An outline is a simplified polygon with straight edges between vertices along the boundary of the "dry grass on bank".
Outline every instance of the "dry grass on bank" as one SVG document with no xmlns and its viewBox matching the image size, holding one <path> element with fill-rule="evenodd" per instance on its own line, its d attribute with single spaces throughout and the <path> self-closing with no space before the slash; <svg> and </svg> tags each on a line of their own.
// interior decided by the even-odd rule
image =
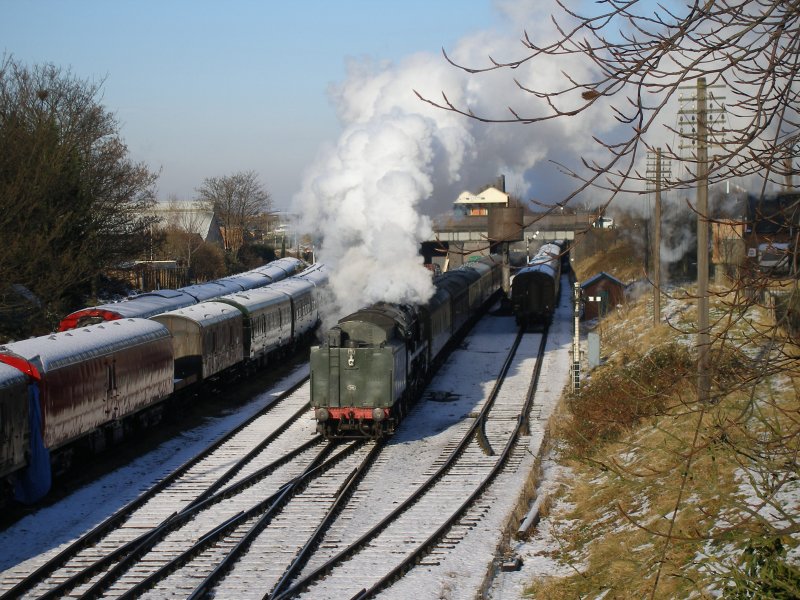
<svg viewBox="0 0 800 600">
<path fill-rule="evenodd" d="M 557 560 L 572 567 L 570 577 L 531 582 L 531 597 L 556 599 L 591 598 L 793 598 L 800 597 L 800 465 L 800 416 L 798 362 L 780 341 L 757 338 L 764 344 L 754 348 L 752 330 L 768 323 L 769 315 L 756 309 L 733 321 L 722 319 L 713 362 L 713 402 L 697 404 L 692 338 L 681 331 L 690 331 L 694 313 L 691 303 L 674 301 L 664 306 L 672 324 L 653 328 L 650 299 L 645 297 L 606 319 L 600 327 L 605 364 L 593 371 L 579 394 L 568 399 L 569 416 L 555 433 L 561 461 L 570 467 L 572 476 L 561 480 L 561 492 L 550 515 L 539 525 L 558 540 Z M 730 312 L 723 298 L 712 301 L 718 313 Z"/>
<path fill-rule="evenodd" d="M 624 230 L 609 230 L 591 229 L 580 237 L 573 250 L 573 255 L 576 260 L 573 264 L 578 280 L 585 280 L 602 271 L 612 275 L 621 281 L 628 282 L 643 278 L 644 272 L 641 251 L 637 250 L 637 244 L 633 242 Z"/>
</svg>

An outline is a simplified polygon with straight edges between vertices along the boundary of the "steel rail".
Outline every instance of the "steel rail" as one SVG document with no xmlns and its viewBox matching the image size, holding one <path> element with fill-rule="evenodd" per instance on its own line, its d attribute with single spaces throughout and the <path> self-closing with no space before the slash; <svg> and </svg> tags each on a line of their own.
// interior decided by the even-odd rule
<svg viewBox="0 0 800 600">
<path fill-rule="evenodd" d="M 150 488 L 125 505 L 88 532 L 83 535 L 16 584 L 11 588 L 0 595 L 0 600 L 8 600 L 17 598 L 45 580 L 82 550 L 93 545 L 124 522 L 135 511 L 156 495 L 168 487 L 196 465 L 256 420 L 267 414 L 281 402 L 292 395 L 310 379 L 308 375 L 282 393 L 269 404 L 219 439 L 209 445 L 198 454 L 178 467 Z M 310 407 L 307 402 L 303 408 L 292 416 L 285 425 L 299 418 L 300 414 Z"/>
<path fill-rule="evenodd" d="M 338 516 L 355 491 L 358 485 L 383 449 L 385 441 L 377 442 L 368 455 L 341 486 L 332 505 L 323 520 L 303 547 L 296 556 L 272 590 L 264 596 L 265 599 L 276 595 L 288 587 L 291 581 L 304 566 L 330 526 Z"/>
<path fill-rule="evenodd" d="M 400 563 L 371 587 L 358 593 L 352 600 L 363 600 L 374 596 L 398 580 L 438 543 L 503 470 L 522 433 L 526 429 L 528 418 L 541 370 L 547 336 L 546 332 L 542 338 L 537 357 L 537 361 L 532 380 L 523 409 L 517 419 L 517 423 L 497 462 L 483 481 L 465 500 L 441 526 Z"/>
<path fill-rule="evenodd" d="M 278 493 L 278 497 L 271 503 L 270 508 L 233 548 L 217 566 L 191 594 L 187 600 L 196 600 L 209 594 L 216 583 L 221 580 L 240 556 L 245 553 L 250 545 L 287 503 L 294 496 L 303 490 L 310 480 L 328 470 L 340 461 L 346 456 L 351 454 L 365 443 L 365 439 L 352 442 L 348 449 L 323 462 L 324 456 L 332 451 L 336 444 L 329 444 L 303 473 L 288 484 Z"/>
<path fill-rule="evenodd" d="M 323 577 L 343 561 L 357 553 L 376 537 L 401 515 L 412 506 L 452 468 L 481 428 L 495 401 L 521 342 L 524 332 L 520 329 L 499 373 L 488 398 L 481 410 L 457 446 L 443 464 L 409 497 L 383 519 L 346 548 L 304 577 L 277 594 L 269 596 L 270 600 L 285 600 L 301 592 Z M 541 360 L 547 336 L 545 331 L 540 347 L 538 364 Z M 527 398 L 524 410 L 529 410 L 531 398 Z M 451 526 L 455 519 L 449 521 Z"/>
<path fill-rule="evenodd" d="M 57 598 L 103 570 L 108 569 L 100 579 L 82 596 L 87 598 L 98 597 L 99 592 L 105 589 L 120 577 L 142 556 L 170 533 L 197 515 L 201 511 L 250 487 L 277 469 L 313 447 L 320 444 L 322 440 L 321 436 L 316 436 L 297 448 L 284 455 L 238 482 L 214 494 L 193 502 L 135 539 L 118 548 L 112 553 L 89 565 L 49 592 L 43 597 L 50 598 Z"/>
</svg>

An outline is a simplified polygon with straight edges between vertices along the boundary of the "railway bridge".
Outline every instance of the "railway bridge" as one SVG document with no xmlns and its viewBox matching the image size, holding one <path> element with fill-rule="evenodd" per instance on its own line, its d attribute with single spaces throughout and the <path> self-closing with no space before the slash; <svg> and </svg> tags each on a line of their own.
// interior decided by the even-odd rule
<svg viewBox="0 0 800 600">
<path fill-rule="evenodd" d="M 479 216 L 451 217 L 434 220 L 432 237 L 422 244 L 422 252 L 426 263 L 432 263 L 451 268 L 459 266 L 468 260 L 470 255 L 479 254 L 488 254 L 497 245 L 488 238 L 488 216 Z M 509 252 L 512 265 L 518 262 L 520 266 L 546 241 L 560 239 L 573 240 L 577 232 L 592 226 L 597 217 L 596 213 L 585 211 L 562 211 L 556 213 L 528 213 L 523 216 L 523 241 L 510 243 Z"/>
</svg>

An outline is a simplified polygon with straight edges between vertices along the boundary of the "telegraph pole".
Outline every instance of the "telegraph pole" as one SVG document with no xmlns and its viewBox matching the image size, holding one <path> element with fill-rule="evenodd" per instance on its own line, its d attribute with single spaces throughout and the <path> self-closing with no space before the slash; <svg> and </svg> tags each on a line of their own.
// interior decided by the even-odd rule
<svg viewBox="0 0 800 600">
<path fill-rule="evenodd" d="M 662 159 L 662 153 L 660 148 L 656 148 L 654 163 L 651 165 L 649 161 L 647 170 L 648 180 L 648 188 L 650 184 L 649 176 L 654 172 L 655 204 L 654 224 L 653 257 L 653 324 L 655 328 L 659 325 L 661 316 L 660 300 L 661 288 L 660 258 L 662 209 L 661 204 L 661 196 L 662 184 L 665 172 L 669 172 L 669 162 L 665 166 Z"/>
<path fill-rule="evenodd" d="M 580 390 L 581 366 L 580 357 L 580 327 L 579 322 L 580 316 L 581 294 L 581 289 L 580 282 L 575 281 L 573 285 L 573 312 L 574 318 L 573 341 L 573 354 L 572 377 L 572 389 L 576 392 Z"/>
<path fill-rule="evenodd" d="M 707 403 L 710 395 L 709 356 L 710 339 L 709 330 L 709 303 L 708 292 L 709 276 L 708 243 L 708 152 L 707 99 L 706 78 L 700 77 L 697 82 L 697 274 L 698 296 L 698 402 Z"/>
<path fill-rule="evenodd" d="M 660 304 L 661 283 L 660 268 L 661 223 L 661 205 L 662 157 L 660 148 L 658 148 L 656 154 L 656 176 L 655 199 L 655 206 L 654 249 L 653 255 L 654 295 L 653 299 L 654 305 L 654 327 L 659 326 L 661 313 Z"/>
<path fill-rule="evenodd" d="M 692 113 L 691 123 L 680 118 L 681 136 L 684 124 L 692 126 L 689 137 L 695 150 L 694 157 L 696 163 L 697 207 L 697 307 L 697 349 L 698 353 L 697 376 L 697 397 L 700 402 L 708 402 L 710 398 L 709 356 L 710 348 L 709 303 L 709 255 L 708 248 L 709 236 L 708 179 L 709 167 L 708 148 L 710 144 L 709 137 L 724 134 L 725 108 L 724 97 L 716 97 L 711 92 L 711 98 L 717 103 L 716 107 L 708 108 L 709 87 L 717 88 L 723 85 L 707 86 L 705 77 L 700 77 L 697 81 L 695 91 L 691 100 L 695 100 L 695 109 L 690 111 L 680 110 L 680 114 Z"/>
</svg>

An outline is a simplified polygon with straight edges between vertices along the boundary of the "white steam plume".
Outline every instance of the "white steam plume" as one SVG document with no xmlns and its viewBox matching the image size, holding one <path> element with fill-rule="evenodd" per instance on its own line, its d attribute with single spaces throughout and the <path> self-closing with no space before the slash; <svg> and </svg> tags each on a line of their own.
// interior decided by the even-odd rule
<svg viewBox="0 0 800 600">
<path fill-rule="evenodd" d="M 308 174 L 295 201 L 295 210 L 300 214 L 306 230 L 316 231 L 323 240 L 318 257 L 332 267 L 331 285 L 342 315 L 379 300 L 415 304 L 425 302 L 434 293 L 430 272 L 424 268 L 418 251 L 420 242 L 431 237 L 430 219 L 422 214 L 420 203 L 432 196 L 435 179 L 457 181 L 463 160 L 474 144 L 465 123 L 454 115 L 425 106 L 413 95 L 413 75 L 425 71 L 412 56 L 401 69 L 352 63 L 348 80 L 332 92 L 345 128 L 336 145 L 324 151 Z"/>
<path fill-rule="evenodd" d="M 580 77 L 586 69 L 563 59 L 533 72 L 525 67 L 471 76 L 447 63 L 442 56 L 420 53 L 393 64 L 351 60 L 346 81 L 331 88 L 331 96 L 342 124 L 342 132 L 336 144 L 323 150 L 306 173 L 299 193 L 294 198 L 293 211 L 300 215 L 302 229 L 322 239 L 317 258 L 332 267 L 331 282 L 339 317 L 375 301 L 418 303 L 426 301 L 434 291 L 429 272 L 423 267 L 418 245 L 432 234 L 428 216 L 450 211 L 458 194 L 495 181 L 500 174 L 505 174 L 507 191 L 527 199 L 532 187 L 535 197 L 549 203 L 560 200 L 570 191 L 574 181 L 556 182 L 555 168 L 547 181 L 540 166 L 550 159 L 566 163 L 590 152 L 593 136 L 614 125 L 587 121 L 583 116 L 544 123 L 534 129 L 518 124 L 489 125 L 428 105 L 414 94 L 441 101 L 443 90 L 454 104 L 490 117 L 509 118 L 508 105 L 528 115 L 541 110 L 513 80 L 541 89 L 561 77 L 562 68 Z M 487 66 L 489 55 L 502 61 L 521 57 L 523 29 L 536 36 L 538 26 L 549 27 L 549 21 L 541 17 L 551 10 L 536 2 L 513 2 L 502 8 L 515 11 L 504 31 L 487 31 L 465 37 L 447 54 L 464 66 Z"/>
</svg>

